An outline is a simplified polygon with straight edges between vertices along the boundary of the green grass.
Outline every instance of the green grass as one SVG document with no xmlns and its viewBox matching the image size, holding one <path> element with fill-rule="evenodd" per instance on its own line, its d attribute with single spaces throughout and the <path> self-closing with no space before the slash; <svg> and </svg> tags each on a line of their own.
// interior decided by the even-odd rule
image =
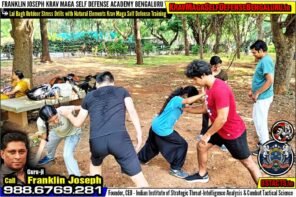
<svg viewBox="0 0 296 197">
<path fill-rule="evenodd" d="M 113 65 L 121 65 L 131 67 L 154 67 L 172 65 L 180 64 L 184 63 L 187 64 L 193 60 L 195 59 L 199 59 L 199 55 L 192 55 L 188 56 L 182 55 L 159 55 L 155 56 L 145 56 L 144 59 L 144 64 L 142 65 L 137 65 L 136 62 L 136 57 L 134 56 L 129 56 L 116 58 L 106 57 L 96 57 L 92 58 L 103 64 L 108 65 L 112 64 Z M 233 63 L 243 64 L 250 63 L 254 64 L 254 57 L 251 55 L 247 55 L 247 56 L 242 53 L 241 54 L 241 59 L 237 59 L 235 58 Z M 228 66 L 228 63 L 232 60 L 233 56 L 233 54 L 218 54 L 222 59 L 224 66 Z M 11 61 L 2 61 L 0 65 L 4 67 L 12 64 Z M 204 60 L 208 62 L 209 62 L 210 58 L 213 54 L 204 54 Z M 271 56 L 274 60 L 276 55 L 272 52 Z M 34 60 L 35 64 L 37 60 Z"/>
<path fill-rule="evenodd" d="M 129 56 L 117 58 L 109 58 L 97 57 L 101 63 L 106 64 L 120 65 L 124 65 L 130 67 L 138 66 L 139 67 L 155 67 L 167 65 L 171 65 L 184 63 L 188 64 L 190 62 L 195 59 L 199 59 L 199 55 L 192 55 L 188 56 L 182 55 L 159 55 L 155 56 L 145 56 L 144 59 L 144 64 L 142 65 L 137 65 L 136 62 L 136 57 L 134 56 Z M 239 59 L 235 58 L 233 62 L 234 63 L 254 63 L 254 57 L 250 54 L 245 56 L 242 52 L 241 55 L 241 59 Z M 228 62 L 232 61 L 233 55 L 234 54 L 219 54 L 223 61 L 225 66 L 227 66 Z M 213 54 L 204 54 L 204 60 L 208 62 L 209 62 L 210 58 Z M 275 54 L 271 54 L 271 58 L 275 59 Z"/>
</svg>

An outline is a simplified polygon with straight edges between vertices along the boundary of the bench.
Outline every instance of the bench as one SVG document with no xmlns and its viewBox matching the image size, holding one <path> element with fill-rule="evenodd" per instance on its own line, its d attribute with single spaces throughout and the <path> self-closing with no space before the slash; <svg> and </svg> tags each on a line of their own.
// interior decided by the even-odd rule
<svg viewBox="0 0 296 197">
<path fill-rule="evenodd" d="M 28 125 L 28 121 L 27 112 L 33 110 L 38 109 L 45 105 L 45 103 L 50 105 L 63 104 L 68 103 L 74 105 L 80 105 L 81 103 L 81 99 L 85 97 L 85 92 L 80 90 L 79 94 L 79 98 L 78 99 L 78 95 L 73 93 L 72 96 L 68 97 L 61 97 L 58 99 L 50 99 L 35 101 L 28 99 L 26 96 L 12 99 L 2 100 L 1 101 L 1 110 L 7 111 L 8 115 L 8 120 L 16 123 L 23 127 L 27 126 Z"/>
</svg>

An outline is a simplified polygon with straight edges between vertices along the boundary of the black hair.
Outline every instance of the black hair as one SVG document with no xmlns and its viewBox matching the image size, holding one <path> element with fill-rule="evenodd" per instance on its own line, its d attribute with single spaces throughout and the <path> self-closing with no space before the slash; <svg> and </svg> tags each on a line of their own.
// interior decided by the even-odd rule
<svg viewBox="0 0 296 197">
<path fill-rule="evenodd" d="M 19 70 L 15 70 L 14 72 L 16 76 L 17 75 L 19 79 L 23 79 L 24 78 L 24 74 Z"/>
<path fill-rule="evenodd" d="M 10 142 L 22 142 L 24 143 L 27 150 L 26 165 L 27 167 L 29 160 L 30 156 L 29 155 L 29 151 L 30 145 L 29 140 L 27 135 L 23 130 L 15 128 L 5 128 L 5 126 L 4 126 L 2 127 L 1 128 L 1 150 L 5 150 Z M 5 162 L 3 160 L 1 157 L 1 164 Z"/>
<path fill-rule="evenodd" d="M 196 77 L 201 78 L 201 76 L 205 75 L 209 75 L 213 73 L 212 72 L 210 66 L 207 62 L 200 60 L 194 60 L 187 66 L 187 70 L 186 68 L 185 74 L 188 78 L 192 78 Z"/>
<path fill-rule="evenodd" d="M 107 82 L 111 83 L 114 82 L 114 78 L 111 72 L 107 71 L 100 73 L 96 76 L 96 81 L 99 83 Z"/>
<path fill-rule="evenodd" d="M 46 105 L 42 107 L 39 111 L 39 117 L 45 122 L 46 130 L 46 141 L 48 141 L 49 131 L 49 125 L 48 120 L 53 116 L 57 114 L 57 110 L 51 105 Z"/>
<path fill-rule="evenodd" d="M 223 63 L 222 62 L 221 58 L 218 56 L 212 56 L 210 60 L 210 65 L 215 65 Z"/>
<path fill-rule="evenodd" d="M 3 132 L 1 132 L 1 150 L 3 150 L 7 148 L 8 143 L 12 142 L 13 141 L 20 141 L 24 143 L 26 147 L 27 150 L 29 150 L 29 141 L 27 135 L 27 134 L 20 130 L 10 129 L 12 130 L 7 130 Z"/>
<path fill-rule="evenodd" d="M 250 49 L 256 49 L 254 50 L 259 51 L 261 49 L 262 49 L 264 53 L 265 52 L 269 49 L 268 48 L 265 42 L 261 40 L 258 40 L 250 46 Z"/>
<path fill-rule="evenodd" d="M 178 88 L 173 91 L 169 96 L 165 102 L 162 108 L 159 113 L 159 115 L 163 112 L 166 106 L 173 97 L 178 96 L 182 96 L 187 94 L 187 98 L 188 97 L 194 96 L 199 94 L 199 91 L 193 86 L 186 86 L 185 88 L 181 87 Z"/>
</svg>

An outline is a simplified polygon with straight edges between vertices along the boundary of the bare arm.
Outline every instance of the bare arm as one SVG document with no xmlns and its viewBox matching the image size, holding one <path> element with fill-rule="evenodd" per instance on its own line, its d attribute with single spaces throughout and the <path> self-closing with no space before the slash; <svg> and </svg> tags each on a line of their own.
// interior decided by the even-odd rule
<svg viewBox="0 0 296 197">
<path fill-rule="evenodd" d="M 142 132 L 139 118 L 132 99 L 131 97 L 127 97 L 123 100 L 125 101 L 125 105 L 131 119 L 136 130 L 137 135 L 137 139 L 138 143 L 136 147 L 136 151 L 137 153 L 140 149 L 142 142 Z"/>
<path fill-rule="evenodd" d="M 88 111 L 82 108 L 81 108 L 78 115 L 76 117 L 72 114 L 72 110 L 66 109 L 61 110 L 60 113 L 64 116 L 69 119 L 72 124 L 76 127 L 81 127 L 81 126 L 87 117 L 88 115 Z"/>
<path fill-rule="evenodd" d="M 253 92 L 253 97 L 252 95 L 254 101 L 256 101 L 259 95 L 267 90 L 273 83 L 273 76 L 270 74 L 265 74 L 266 81 L 260 89 L 258 89 L 254 94 Z"/>
<path fill-rule="evenodd" d="M 205 104 L 204 104 L 200 106 L 191 107 L 187 107 L 183 108 L 183 111 L 190 113 L 197 114 L 203 114 L 207 112 L 207 108 Z"/>
<path fill-rule="evenodd" d="M 33 162 L 35 165 L 39 163 L 38 162 L 40 159 L 42 153 L 47 142 L 46 143 L 45 137 L 46 139 L 46 134 L 42 134 L 41 140 L 39 146 L 39 147 Z"/>
<path fill-rule="evenodd" d="M 197 101 L 202 99 L 205 95 L 204 93 L 200 94 L 195 96 L 189 97 L 185 99 L 183 99 L 182 104 L 191 104 Z"/>
<path fill-rule="evenodd" d="M 8 95 L 12 95 L 18 92 L 18 90 L 19 92 L 21 88 L 18 86 L 14 87 L 15 88 L 11 91 L 4 94 Z"/>
<path fill-rule="evenodd" d="M 217 117 L 214 121 L 212 125 L 209 129 L 203 136 L 201 140 L 201 142 L 205 144 L 209 142 L 210 137 L 221 129 L 227 120 L 229 111 L 229 107 L 224 107 L 226 108 L 219 109 L 217 113 Z"/>
</svg>

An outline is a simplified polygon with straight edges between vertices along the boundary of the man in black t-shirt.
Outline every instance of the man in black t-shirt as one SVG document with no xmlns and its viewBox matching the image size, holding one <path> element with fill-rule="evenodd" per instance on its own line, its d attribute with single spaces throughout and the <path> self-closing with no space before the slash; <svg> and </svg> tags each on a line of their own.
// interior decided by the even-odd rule
<svg viewBox="0 0 296 197">
<path fill-rule="evenodd" d="M 96 83 L 97 90 L 92 91 L 87 94 L 82 104 L 82 107 L 77 117 L 74 117 L 72 113 L 67 112 L 63 113 L 76 127 L 80 127 L 89 114 L 90 118 L 90 145 L 91 155 L 90 174 L 92 175 L 101 174 L 101 165 L 105 157 L 110 154 L 114 156 L 117 161 L 120 165 L 123 172 L 130 176 L 137 187 L 148 187 L 148 184 L 141 170 L 141 167 L 136 152 L 140 149 L 142 142 L 142 133 L 139 119 L 131 97 L 127 90 L 121 87 L 114 86 L 114 76 L 109 72 L 103 72 L 96 77 L 97 85 Z M 137 133 L 137 137 L 138 143 L 135 151 L 125 125 L 125 118 L 126 110 L 128 111 Z"/>
</svg>

